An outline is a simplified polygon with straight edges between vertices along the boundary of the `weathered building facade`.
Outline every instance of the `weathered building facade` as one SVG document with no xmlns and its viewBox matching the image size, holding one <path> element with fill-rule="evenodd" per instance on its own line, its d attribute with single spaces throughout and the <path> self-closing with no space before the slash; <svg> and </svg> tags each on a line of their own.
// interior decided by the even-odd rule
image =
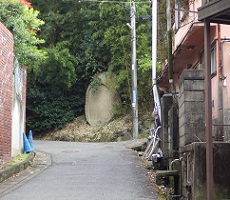
<svg viewBox="0 0 230 200">
<path fill-rule="evenodd" d="M 208 192 L 213 193 L 213 199 L 230 199 L 230 190 L 228 184 L 230 177 L 228 160 L 230 159 L 230 145 L 229 141 L 230 127 L 230 78 L 230 70 L 229 66 L 230 60 L 230 48 L 229 5 L 229 1 L 223 0 L 189 0 L 187 1 L 175 1 L 173 33 L 174 33 L 173 54 L 173 79 L 175 87 L 175 91 L 171 91 L 173 95 L 171 101 L 167 100 L 172 106 L 166 105 L 167 109 L 161 108 L 164 112 L 162 118 L 162 138 L 163 136 L 162 147 L 166 160 L 166 165 L 168 170 L 177 169 L 179 174 L 169 175 L 179 180 L 173 184 L 177 184 L 173 196 L 179 199 L 193 199 L 202 200 L 207 198 L 207 180 L 206 167 L 207 133 L 206 108 L 207 100 L 210 104 L 211 116 L 211 136 L 212 140 L 210 145 L 212 150 L 213 190 Z M 158 87 L 166 87 L 166 90 L 171 90 L 168 73 L 167 64 L 158 82 Z M 210 84 L 211 94 L 210 99 L 206 99 L 207 89 L 206 67 L 210 67 Z M 207 38 L 205 34 L 207 30 L 204 22 L 206 19 L 210 20 L 208 44 L 210 47 L 208 54 L 205 45 Z M 175 107 L 175 103 L 173 96 L 177 98 L 177 116 L 176 123 L 170 122 L 171 117 L 175 119 L 175 111 L 173 115 L 170 107 Z M 210 66 L 207 66 L 207 54 L 210 61 Z M 165 94 L 162 98 L 162 103 L 166 97 Z M 221 23 L 221 18 L 226 23 Z M 202 13 L 198 17 L 198 11 Z"/>
</svg>

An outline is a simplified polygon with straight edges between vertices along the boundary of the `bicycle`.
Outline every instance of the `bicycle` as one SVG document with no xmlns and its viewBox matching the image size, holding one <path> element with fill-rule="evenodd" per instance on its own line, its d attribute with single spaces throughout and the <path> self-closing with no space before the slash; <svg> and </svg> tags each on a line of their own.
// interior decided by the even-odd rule
<svg viewBox="0 0 230 200">
<path fill-rule="evenodd" d="M 159 132 L 161 128 L 161 126 L 159 126 L 155 129 L 156 128 L 151 128 L 149 129 L 150 133 L 150 134 L 148 138 L 150 140 L 144 153 L 143 156 L 145 159 L 150 161 L 154 159 L 156 159 L 160 157 L 163 157 L 163 154 L 160 148 L 159 147 L 157 153 L 153 154 L 155 152 L 156 148 L 158 145 L 159 141 L 161 141 L 160 137 L 159 136 Z"/>
</svg>

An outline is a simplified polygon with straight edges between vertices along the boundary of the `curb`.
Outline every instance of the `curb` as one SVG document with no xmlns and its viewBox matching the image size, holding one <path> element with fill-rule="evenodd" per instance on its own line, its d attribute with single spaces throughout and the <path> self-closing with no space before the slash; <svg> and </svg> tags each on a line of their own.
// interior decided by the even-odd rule
<svg viewBox="0 0 230 200">
<path fill-rule="evenodd" d="M 13 176 L 13 175 L 18 173 L 24 170 L 29 166 L 31 165 L 35 156 L 35 152 L 34 152 L 30 153 L 30 154 L 26 160 L 20 163 L 18 163 L 7 168 L 3 169 L 0 170 L 0 183 Z"/>
<path fill-rule="evenodd" d="M 148 139 L 146 138 L 142 139 L 132 139 L 134 140 L 125 141 L 125 144 L 126 148 L 131 149 L 137 151 L 144 151 L 147 145 L 148 141 Z"/>
</svg>

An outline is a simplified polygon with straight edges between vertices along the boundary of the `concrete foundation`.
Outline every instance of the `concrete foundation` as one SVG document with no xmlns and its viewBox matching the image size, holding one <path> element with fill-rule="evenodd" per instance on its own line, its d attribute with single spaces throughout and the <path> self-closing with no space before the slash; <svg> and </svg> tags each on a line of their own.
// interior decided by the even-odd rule
<svg viewBox="0 0 230 200">
<path fill-rule="evenodd" d="M 202 142 L 195 142 L 184 147 L 179 150 L 183 159 L 181 163 L 183 168 L 181 169 L 182 175 L 181 179 L 182 183 L 181 185 L 182 199 L 195 200 L 202 200 L 206 199 L 206 143 Z M 213 155 L 214 161 L 214 167 L 213 171 L 214 175 L 214 199 L 217 200 L 226 199 L 230 199 L 230 186 L 229 188 L 230 172 L 229 170 L 230 166 L 230 143 L 214 142 L 213 147 L 214 157 Z"/>
</svg>

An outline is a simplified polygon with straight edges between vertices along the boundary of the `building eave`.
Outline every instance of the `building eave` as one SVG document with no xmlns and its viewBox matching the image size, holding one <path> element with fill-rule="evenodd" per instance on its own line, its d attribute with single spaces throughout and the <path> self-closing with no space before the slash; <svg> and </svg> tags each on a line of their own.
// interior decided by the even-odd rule
<svg viewBox="0 0 230 200">
<path fill-rule="evenodd" d="M 226 24 L 230 25 L 230 4 L 229 0 L 213 0 L 215 1 L 211 1 L 198 9 L 198 20 L 200 21 L 204 21 L 205 19 L 209 20 L 209 22 L 213 23 Z"/>
<path fill-rule="evenodd" d="M 204 48 L 204 23 L 202 22 L 196 22 L 192 24 L 191 25 L 186 34 L 182 39 L 180 43 L 175 49 L 173 52 L 173 74 L 179 77 L 181 73 L 182 73 L 184 69 L 188 69 L 194 67 L 194 63 L 192 63 L 193 59 L 197 59 L 197 58 Z M 163 68 L 161 76 L 158 81 L 158 85 L 161 86 L 165 87 L 168 85 L 169 88 L 168 77 L 168 65 L 166 64 Z M 211 32 L 215 32 L 216 24 L 211 24 Z"/>
</svg>

